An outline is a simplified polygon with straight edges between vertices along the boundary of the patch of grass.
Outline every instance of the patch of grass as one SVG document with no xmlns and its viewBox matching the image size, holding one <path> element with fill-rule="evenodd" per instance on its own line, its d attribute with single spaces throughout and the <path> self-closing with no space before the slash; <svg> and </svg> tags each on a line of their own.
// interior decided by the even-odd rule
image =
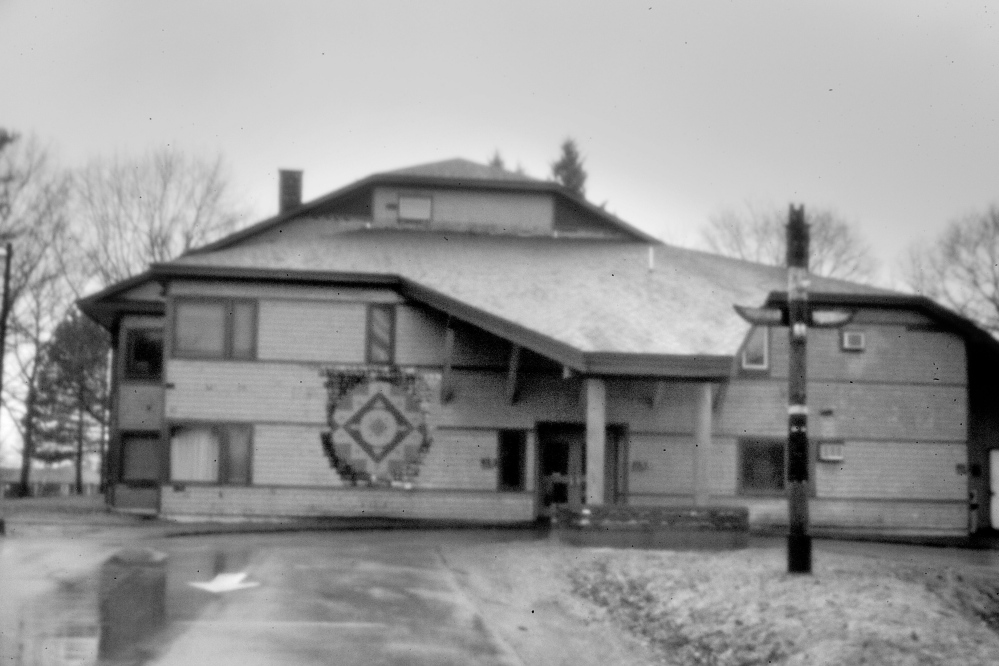
<svg viewBox="0 0 999 666">
<path fill-rule="evenodd" d="M 814 576 L 787 575 L 781 552 L 759 549 L 723 553 L 613 552 L 568 571 L 574 593 L 605 609 L 612 621 L 647 642 L 666 663 L 703 666 L 750 666 L 768 664 L 995 664 L 999 653 L 999 636 L 985 624 L 995 618 L 995 589 L 942 570 L 939 577 L 884 564 L 869 558 L 824 554 L 817 558 Z"/>
</svg>

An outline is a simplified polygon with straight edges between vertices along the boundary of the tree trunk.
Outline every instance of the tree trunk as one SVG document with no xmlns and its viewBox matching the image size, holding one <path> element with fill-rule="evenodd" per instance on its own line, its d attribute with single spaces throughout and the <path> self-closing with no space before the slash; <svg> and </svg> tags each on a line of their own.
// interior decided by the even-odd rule
<svg viewBox="0 0 999 666">
<path fill-rule="evenodd" d="M 34 438 L 35 406 L 37 398 L 37 390 L 32 376 L 26 400 L 26 414 L 23 432 L 23 444 L 20 481 L 17 493 L 17 497 L 27 497 L 31 496 L 30 483 L 30 476 L 31 462 L 34 452 Z"/>
<path fill-rule="evenodd" d="M 77 495 L 83 495 L 82 469 L 83 465 L 84 433 L 85 414 L 81 398 L 78 404 L 77 444 L 76 450 L 75 473 L 75 491 Z"/>
</svg>

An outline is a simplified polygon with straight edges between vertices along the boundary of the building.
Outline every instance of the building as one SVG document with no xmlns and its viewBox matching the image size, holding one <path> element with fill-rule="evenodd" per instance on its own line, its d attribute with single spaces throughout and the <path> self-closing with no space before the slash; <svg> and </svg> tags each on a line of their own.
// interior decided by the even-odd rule
<svg viewBox="0 0 999 666">
<path fill-rule="evenodd" d="M 30 496 L 67 496 L 75 494 L 75 467 L 71 464 L 57 466 L 43 465 L 33 465 L 29 475 Z M 20 486 L 20 467 L 0 467 L 0 497 L 13 497 Z M 83 495 L 94 495 L 99 492 L 100 484 L 99 473 L 90 465 L 85 464 L 82 471 Z"/>
<path fill-rule="evenodd" d="M 786 302 L 786 271 L 663 244 L 555 184 L 459 159 L 373 175 L 308 203 L 301 203 L 301 172 L 282 172 L 280 214 L 82 300 L 80 308 L 115 336 L 115 372 L 110 502 L 114 507 L 177 516 L 383 516 L 509 522 L 534 520 L 558 504 L 745 505 L 755 526 L 786 523 L 785 477 L 787 328 L 750 328 L 732 306 Z M 998 456 L 995 373 L 999 351 L 994 340 L 972 324 L 926 299 L 830 279 L 812 279 L 811 302 L 854 312 L 848 327 L 809 333 L 809 401 L 812 417 L 812 522 L 816 529 L 961 536 L 999 524 L 988 490 Z"/>
</svg>

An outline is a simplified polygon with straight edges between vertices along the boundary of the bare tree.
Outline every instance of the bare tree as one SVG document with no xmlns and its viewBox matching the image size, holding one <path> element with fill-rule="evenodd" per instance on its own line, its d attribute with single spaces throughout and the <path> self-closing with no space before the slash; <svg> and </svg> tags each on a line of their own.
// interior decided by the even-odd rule
<svg viewBox="0 0 999 666">
<path fill-rule="evenodd" d="M 903 269 L 904 279 L 914 290 L 947 306 L 977 323 L 999 337 L 999 205 L 993 204 L 983 211 L 968 214 L 953 221 L 933 245 L 912 247 Z"/>
<path fill-rule="evenodd" d="M 0 152 L 0 182 L 2 186 L 0 212 L 0 239 L 11 242 L 14 249 L 8 291 L 10 341 L 3 340 L 4 348 L 16 363 L 12 374 L 4 364 L 3 405 L 18 426 L 30 405 L 33 368 L 49 334 L 72 300 L 65 273 L 65 250 L 72 242 L 69 236 L 67 208 L 70 186 L 69 176 L 53 165 L 48 151 L 34 138 L 22 139 L 3 131 L 4 137 L 11 137 Z M 27 493 L 32 441 L 23 434 L 21 493 Z"/>
<path fill-rule="evenodd" d="M 727 209 L 711 217 L 701 231 L 702 239 L 709 250 L 724 255 L 771 265 L 785 265 L 787 210 L 777 206 L 762 206 L 747 204 L 744 210 Z M 810 229 L 810 271 L 818 275 L 864 282 L 872 280 L 879 267 L 869 247 L 852 226 L 834 211 L 820 208 L 809 209 L 806 205 L 805 213 Z"/>
<path fill-rule="evenodd" d="M 161 149 L 137 159 L 116 157 L 94 160 L 80 172 L 76 181 L 76 189 L 82 245 L 86 263 L 104 286 L 139 273 L 151 263 L 170 260 L 195 247 L 211 241 L 235 229 L 243 215 L 231 202 L 231 188 L 222 157 L 206 160 L 169 149 Z"/>
</svg>

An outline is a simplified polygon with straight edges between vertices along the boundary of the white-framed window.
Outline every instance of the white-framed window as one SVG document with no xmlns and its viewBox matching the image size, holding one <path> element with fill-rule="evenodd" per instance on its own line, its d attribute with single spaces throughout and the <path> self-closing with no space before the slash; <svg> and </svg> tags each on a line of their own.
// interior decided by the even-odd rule
<svg viewBox="0 0 999 666">
<path fill-rule="evenodd" d="M 866 346 L 866 338 L 864 332 L 853 330 L 843 330 L 841 333 L 841 349 L 844 351 L 850 351 L 857 352 L 864 351 Z"/>
<path fill-rule="evenodd" d="M 123 369 L 123 378 L 127 381 L 159 382 L 162 378 L 163 358 L 163 329 L 150 327 L 127 328 L 125 335 L 125 353 Z"/>
<path fill-rule="evenodd" d="M 257 312 L 255 302 L 251 300 L 225 299 L 179 298 L 174 302 L 173 355 L 180 358 L 233 359 L 251 359 L 255 357 Z"/>
<path fill-rule="evenodd" d="M 252 427 L 244 424 L 188 424 L 172 427 L 170 442 L 170 476 L 172 482 L 188 482 L 235 485 L 250 485 L 252 478 Z"/>
<path fill-rule="evenodd" d="M 432 197 L 425 196 L 400 195 L 398 201 L 398 219 L 403 222 L 429 222 L 432 217 Z"/>
<path fill-rule="evenodd" d="M 766 327 L 754 327 L 751 331 L 743 347 L 741 355 L 741 367 L 745 370 L 767 370 L 769 366 L 769 329 Z"/>
</svg>

